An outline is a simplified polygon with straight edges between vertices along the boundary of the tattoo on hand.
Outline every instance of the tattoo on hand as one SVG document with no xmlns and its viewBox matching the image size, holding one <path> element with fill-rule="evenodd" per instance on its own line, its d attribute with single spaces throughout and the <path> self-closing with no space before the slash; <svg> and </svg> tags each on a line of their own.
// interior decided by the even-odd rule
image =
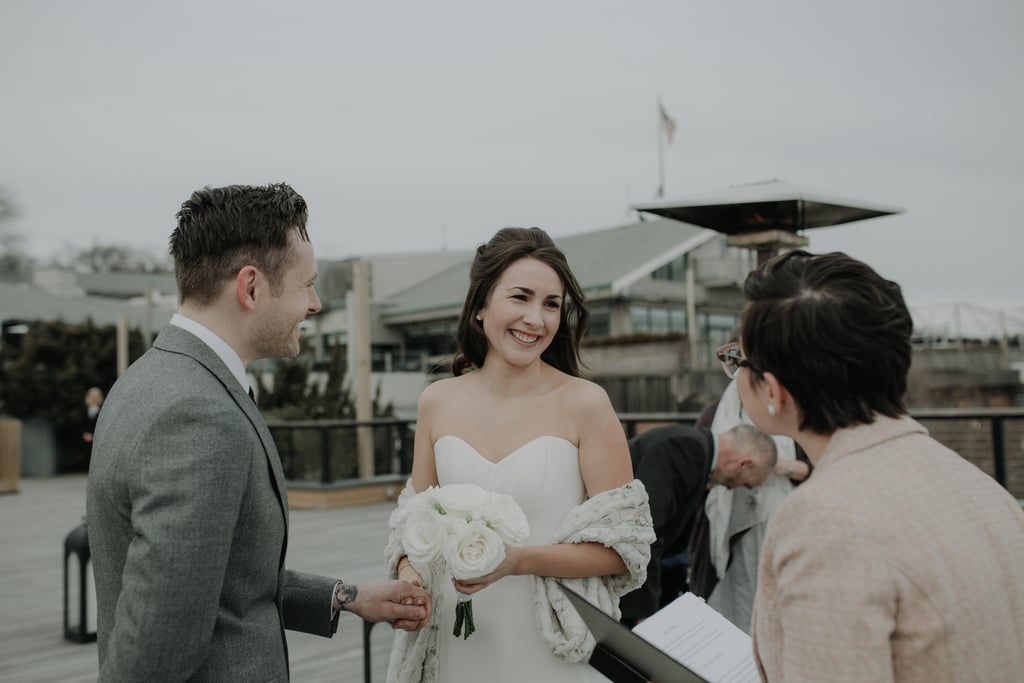
<svg viewBox="0 0 1024 683">
<path fill-rule="evenodd" d="M 343 610 L 347 604 L 354 602 L 357 597 L 357 586 L 348 584 L 341 582 L 336 587 L 334 597 L 338 610 Z"/>
</svg>

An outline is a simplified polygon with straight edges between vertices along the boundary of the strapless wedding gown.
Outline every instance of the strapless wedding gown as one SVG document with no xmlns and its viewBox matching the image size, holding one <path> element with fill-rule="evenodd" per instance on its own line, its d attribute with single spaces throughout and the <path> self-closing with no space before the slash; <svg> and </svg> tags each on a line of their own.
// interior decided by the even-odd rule
<svg viewBox="0 0 1024 683">
<path fill-rule="evenodd" d="M 453 635 L 456 594 L 449 578 L 443 579 L 444 603 L 440 614 L 439 653 L 439 680 L 445 683 L 487 683 L 608 682 L 606 678 L 588 664 L 567 664 L 553 655 L 540 634 L 534 614 L 531 576 L 508 576 L 473 595 L 473 608 L 476 630 L 467 640 Z M 567 513 L 586 498 L 585 488 L 581 478 L 576 445 L 558 437 L 544 436 L 528 442 L 496 463 L 487 460 L 465 441 L 455 436 L 445 436 L 435 441 L 434 450 L 439 484 L 472 483 L 485 489 L 511 495 L 525 512 L 530 528 L 529 545 L 550 544 Z"/>
</svg>

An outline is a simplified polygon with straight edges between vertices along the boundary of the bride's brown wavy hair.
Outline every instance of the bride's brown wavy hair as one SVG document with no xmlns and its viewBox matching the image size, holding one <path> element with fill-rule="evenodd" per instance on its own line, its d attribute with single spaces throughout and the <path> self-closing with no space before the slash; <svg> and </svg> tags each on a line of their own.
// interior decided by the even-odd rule
<svg viewBox="0 0 1024 683">
<path fill-rule="evenodd" d="M 488 350 L 488 343 L 481 324 L 475 318 L 477 312 L 484 308 L 500 277 L 511 264 L 523 258 L 532 258 L 545 264 L 555 271 L 564 287 L 558 332 L 540 358 L 550 365 L 572 376 L 580 377 L 582 365 L 579 358 L 580 343 L 586 330 L 589 318 L 584 294 L 565 257 L 545 231 L 537 227 L 526 228 L 508 227 L 498 231 L 489 242 L 478 247 L 470 272 L 470 283 L 455 335 L 457 350 L 452 362 L 453 375 L 459 376 L 468 369 L 482 367 Z"/>
</svg>

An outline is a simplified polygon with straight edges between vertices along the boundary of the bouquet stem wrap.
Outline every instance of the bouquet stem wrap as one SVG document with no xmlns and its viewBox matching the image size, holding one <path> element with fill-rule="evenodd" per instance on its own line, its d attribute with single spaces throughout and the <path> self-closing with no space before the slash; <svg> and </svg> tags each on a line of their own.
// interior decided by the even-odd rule
<svg viewBox="0 0 1024 683">
<path fill-rule="evenodd" d="M 462 634 L 463 639 L 467 639 L 476 630 L 473 616 L 472 601 L 470 597 L 459 592 L 456 607 L 456 615 L 454 624 L 453 635 L 458 637 Z"/>
</svg>

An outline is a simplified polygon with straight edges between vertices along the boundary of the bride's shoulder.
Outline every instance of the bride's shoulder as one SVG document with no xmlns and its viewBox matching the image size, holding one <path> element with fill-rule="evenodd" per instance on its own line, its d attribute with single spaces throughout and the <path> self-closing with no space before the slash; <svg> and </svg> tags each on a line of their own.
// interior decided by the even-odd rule
<svg viewBox="0 0 1024 683">
<path fill-rule="evenodd" d="M 468 379 L 466 375 L 458 377 L 451 377 L 433 381 L 424 388 L 420 395 L 419 401 L 421 405 L 434 403 L 440 401 L 446 401 L 457 395 L 465 389 L 465 384 Z"/>
<path fill-rule="evenodd" d="M 575 377 L 566 375 L 566 380 L 563 386 L 563 390 L 573 393 L 578 398 L 582 400 L 595 400 L 608 401 L 608 396 L 604 388 L 592 381 L 582 377 Z"/>
<path fill-rule="evenodd" d="M 564 380 L 559 388 L 559 393 L 564 397 L 572 400 L 568 404 L 584 412 L 610 405 L 610 400 L 604 388 L 594 382 L 584 378 L 564 375 Z"/>
</svg>

